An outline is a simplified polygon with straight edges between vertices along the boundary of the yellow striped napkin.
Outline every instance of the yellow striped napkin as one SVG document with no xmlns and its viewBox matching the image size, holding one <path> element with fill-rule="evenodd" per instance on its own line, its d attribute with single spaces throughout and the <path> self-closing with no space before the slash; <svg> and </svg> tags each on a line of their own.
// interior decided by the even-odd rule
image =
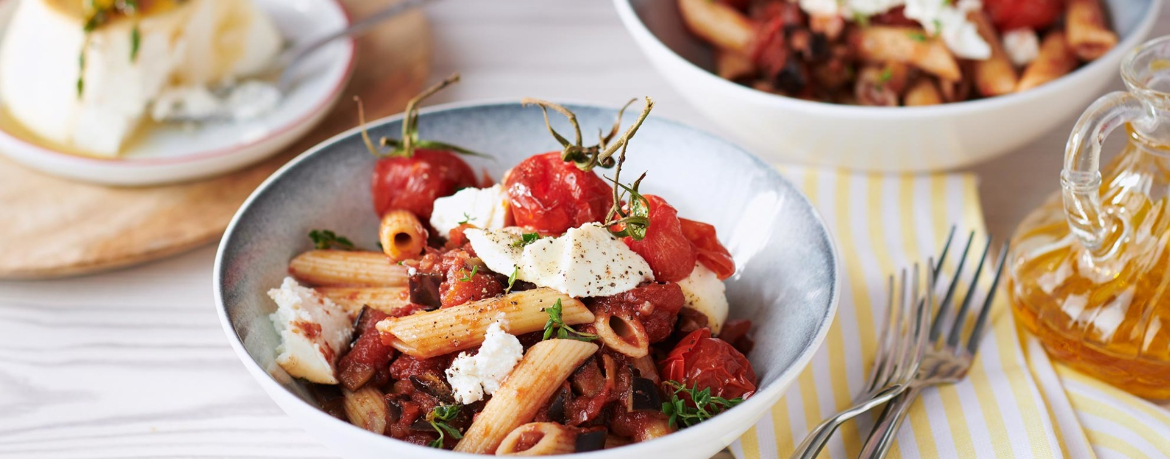
<svg viewBox="0 0 1170 459">
<path fill-rule="evenodd" d="M 937 255 L 951 225 L 958 225 L 957 245 L 965 241 L 965 231 L 977 231 L 976 245 L 985 240 L 983 219 L 974 176 L 957 174 L 908 176 L 859 174 L 784 166 L 779 170 L 807 194 L 835 236 L 844 270 L 840 309 L 823 345 L 777 406 L 730 448 L 739 459 L 787 458 L 806 433 L 824 418 L 849 405 L 864 385 L 886 309 L 888 275 Z M 1017 330 L 1006 298 L 1001 292 L 994 307 L 989 328 L 969 377 L 958 384 L 925 391 L 912 409 L 890 453 L 890 458 L 1097 458 L 1127 457 L 1170 459 L 1170 412 L 1062 367 L 1052 365 L 1033 338 Z M 873 421 L 864 415 L 855 423 L 847 423 L 822 453 L 836 459 L 856 458 Z M 956 258 L 952 255 L 944 272 L 953 272 Z"/>
</svg>

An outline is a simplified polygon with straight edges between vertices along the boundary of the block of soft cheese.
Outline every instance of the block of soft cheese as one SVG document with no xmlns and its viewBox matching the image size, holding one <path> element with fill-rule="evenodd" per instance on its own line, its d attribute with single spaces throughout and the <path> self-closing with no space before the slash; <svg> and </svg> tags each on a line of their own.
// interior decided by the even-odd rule
<svg viewBox="0 0 1170 459">
<path fill-rule="evenodd" d="M 147 8 L 134 17 L 116 17 L 86 33 L 82 0 L 21 0 L 0 46 L 0 101 L 11 116 L 31 132 L 47 141 L 87 154 L 106 157 L 116 156 L 128 139 L 139 129 L 153 101 L 165 90 L 176 87 L 214 84 L 253 74 L 266 68 L 282 47 L 282 38 L 269 18 L 249 0 L 157 0 L 151 3 L 167 7 Z M 131 52 L 138 41 L 137 53 Z"/>
</svg>

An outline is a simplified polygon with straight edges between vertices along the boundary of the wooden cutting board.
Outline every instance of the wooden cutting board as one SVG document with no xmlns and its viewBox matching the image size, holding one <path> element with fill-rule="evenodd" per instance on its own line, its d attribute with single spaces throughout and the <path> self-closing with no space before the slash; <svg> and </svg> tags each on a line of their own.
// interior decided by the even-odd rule
<svg viewBox="0 0 1170 459">
<path fill-rule="evenodd" d="M 248 168 L 215 178 L 163 186 L 124 188 L 73 182 L 27 169 L 10 160 L 0 157 L 0 278 L 46 278 L 81 274 L 134 264 L 178 253 L 217 240 L 241 203 L 269 175 L 292 158 L 316 144 L 358 124 L 353 96 L 361 96 L 369 121 L 400 112 L 411 97 L 421 90 L 429 73 L 432 44 L 429 24 L 421 11 L 413 11 L 386 22 L 357 40 L 356 66 L 351 81 L 335 107 L 320 125 L 285 151 Z M 352 17 L 357 19 L 395 0 L 343 0 Z"/>
</svg>

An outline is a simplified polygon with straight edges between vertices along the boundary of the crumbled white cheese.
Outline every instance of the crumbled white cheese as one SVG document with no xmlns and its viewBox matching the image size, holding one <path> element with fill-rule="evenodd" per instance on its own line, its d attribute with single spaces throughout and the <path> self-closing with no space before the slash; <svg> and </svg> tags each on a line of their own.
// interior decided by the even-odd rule
<svg viewBox="0 0 1170 459">
<path fill-rule="evenodd" d="M 514 227 L 488 231 L 472 229 L 465 233 L 475 252 L 492 271 L 507 275 L 515 272 L 517 279 L 553 289 L 573 297 L 609 296 L 627 291 L 646 281 L 653 281 L 654 277 L 648 263 L 600 224 L 590 223 L 569 230 L 561 237 L 545 237 L 524 246 L 522 242 L 522 230 Z"/>
<path fill-rule="evenodd" d="M 485 395 L 490 395 L 497 390 L 523 356 L 523 347 L 516 337 L 504 331 L 503 327 L 499 321 L 491 323 L 486 332 L 484 341 L 475 356 L 464 352 L 457 356 L 446 371 L 447 379 L 453 390 L 455 399 L 463 404 L 470 404 L 483 399 Z"/>
<path fill-rule="evenodd" d="M 161 92 L 152 105 L 151 116 L 155 121 L 162 122 L 175 120 L 210 119 L 242 121 L 252 120 L 273 110 L 279 103 L 282 97 L 280 91 L 272 84 L 256 80 L 250 80 L 229 86 L 226 97 L 218 97 L 202 85 L 187 86 L 168 88 Z"/>
<path fill-rule="evenodd" d="M 725 285 L 713 271 L 698 263 L 689 276 L 678 283 L 683 293 L 686 306 L 706 315 L 708 319 L 708 325 L 714 334 L 718 334 L 727 317 L 729 306 L 725 294 Z"/>
<path fill-rule="evenodd" d="M 430 221 L 432 227 L 441 235 L 446 236 L 450 230 L 464 222 L 481 229 L 499 229 L 504 227 L 507 214 L 507 198 L 501 185 L 497 184 L 488 188 L 465 188 L 450 196 L 438 198 L 434 202 L 433 210 Z"/>
<path fill-rule="evenodd" d="M 950 1 L 936 0 L 800 0 L 800 7 L 809 14 L 827 15 L 838 14 L 848 19 L 859 16 L 866 17 L 886 12 L 898 6 L 905 6 L 904 15 L 922 25 L 929 35 L 940 36 L 949 49 L 959 57 L 970 59 L 986 59 L 990 57 L 991 51 L 990 46 L 978 33 L 977 27 L 966 18 L 969 12 L 981 10 L 980 0 L 960 0 L 953 6 Z"/>
<path fill-rule="evenodd" d="M 282 340 L 277 349 L 276 362 L 291 375 L 321 384 L 337 384 L 335 365 L 338 357 L 347 347 L 353 332 L 352 317 L 343 309 L 311 288 L 303 287 L 290 277 L 286 277 L 279 288 L 269 290 L 268 294 L 276 302 L 278 309 L 269 316 Z"/>
<path fill-rule="evenodd" d="M 1013 64 L 1017 66 L 1024 66 L 1035 60 L 1039 53 L 1039 40 L 1035 31 L 1031 29 L 1023 28 L 1009 31 L 1003 34 L 1002 40 L 1006 53 Z"/>
</svg>

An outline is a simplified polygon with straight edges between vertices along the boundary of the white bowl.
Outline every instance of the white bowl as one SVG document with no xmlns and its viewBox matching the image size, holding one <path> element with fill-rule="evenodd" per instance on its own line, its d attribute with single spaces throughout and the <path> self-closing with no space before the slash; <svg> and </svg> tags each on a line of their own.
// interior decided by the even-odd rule
<svg viewBox="0 0 1170 459">
<path fill-rule="evenodd" d="M 1122 55 L 1140 44 L 1148 34 L 1161 10 L 1162 0 L 1105 0 L 1121 43 L 1104 56 L 1059 79 L 1023 93 L 930 107 L 862 107 L 806 101 L 755 90 L 718 77 L 710 71 L 713 62 L 710 48 L 685 30 L 674 0 L 613 0 L 622 22 L 659 72 L 690 102 L 739 143 L 755 153 L 772 160 L 873 171 L 921 171 L 960 168 L 1021 148 L 1081 112 L 1117 73 Z"/>
<path fill-rule="evenodd" d="M 640 190 L 664 196 L 685 216 L 714 224 L 740 269 L 726 284 L 733 318 L 752 318 L 757 346 L 748 356 L 758 374 L 759 391 L 740 405 L 697 426 L 654 440 L 620 448 L 571 456 L 641 459 L 658 457 L 706 459 L 735 440 L 774 405 L 820 345 L 835 313 L 839 291 L 839 268 L 831 236 L 806 198 L 771 167 L 730 143 L 683 125 L 653 117 L 645 121 L 630 149 L 629 171 L 650 171 Z M 286 277 L 288 260 L 312 246 L 307 235 L 311 229 L 328 228 L 350 237 L 360 247 L 375 247 L 378 222 L 371 201 L 369 185 L 375 158 L 367 152 L 355 129 L 316 146 L 275 173 L 248 198 L 230 224 L 221 243 L 214 271 L 214 288 L 222 324 L 237 355 L 267 393 L 307 431 L 347 459 L 381 459 L 397 457 L 448 458 L 465 455 L 422 447 L 371 433 L 321 412 L 303 384 L 293 380 L 273 361 L 279 338 L 267 316 L 276 308 L 265 292 Z M 497 177 L 527 156 L 560 148 L 548 134 L 539 109 L 508 103 L 453 106 L 424 110 L 419 121 L 421 137 L 449 142 L 490 154 L 496 159 L 468 158 L 473 167 L 486 169 Z M 571 105 L 585 131 L 612 125 L 615 109 Z M 401 116 L 369 124 L 373 135 L 397 136 L 401 128 Z M 564 133 L 570 128 L 561 118 L 553 122 Z"/>
</svg>

